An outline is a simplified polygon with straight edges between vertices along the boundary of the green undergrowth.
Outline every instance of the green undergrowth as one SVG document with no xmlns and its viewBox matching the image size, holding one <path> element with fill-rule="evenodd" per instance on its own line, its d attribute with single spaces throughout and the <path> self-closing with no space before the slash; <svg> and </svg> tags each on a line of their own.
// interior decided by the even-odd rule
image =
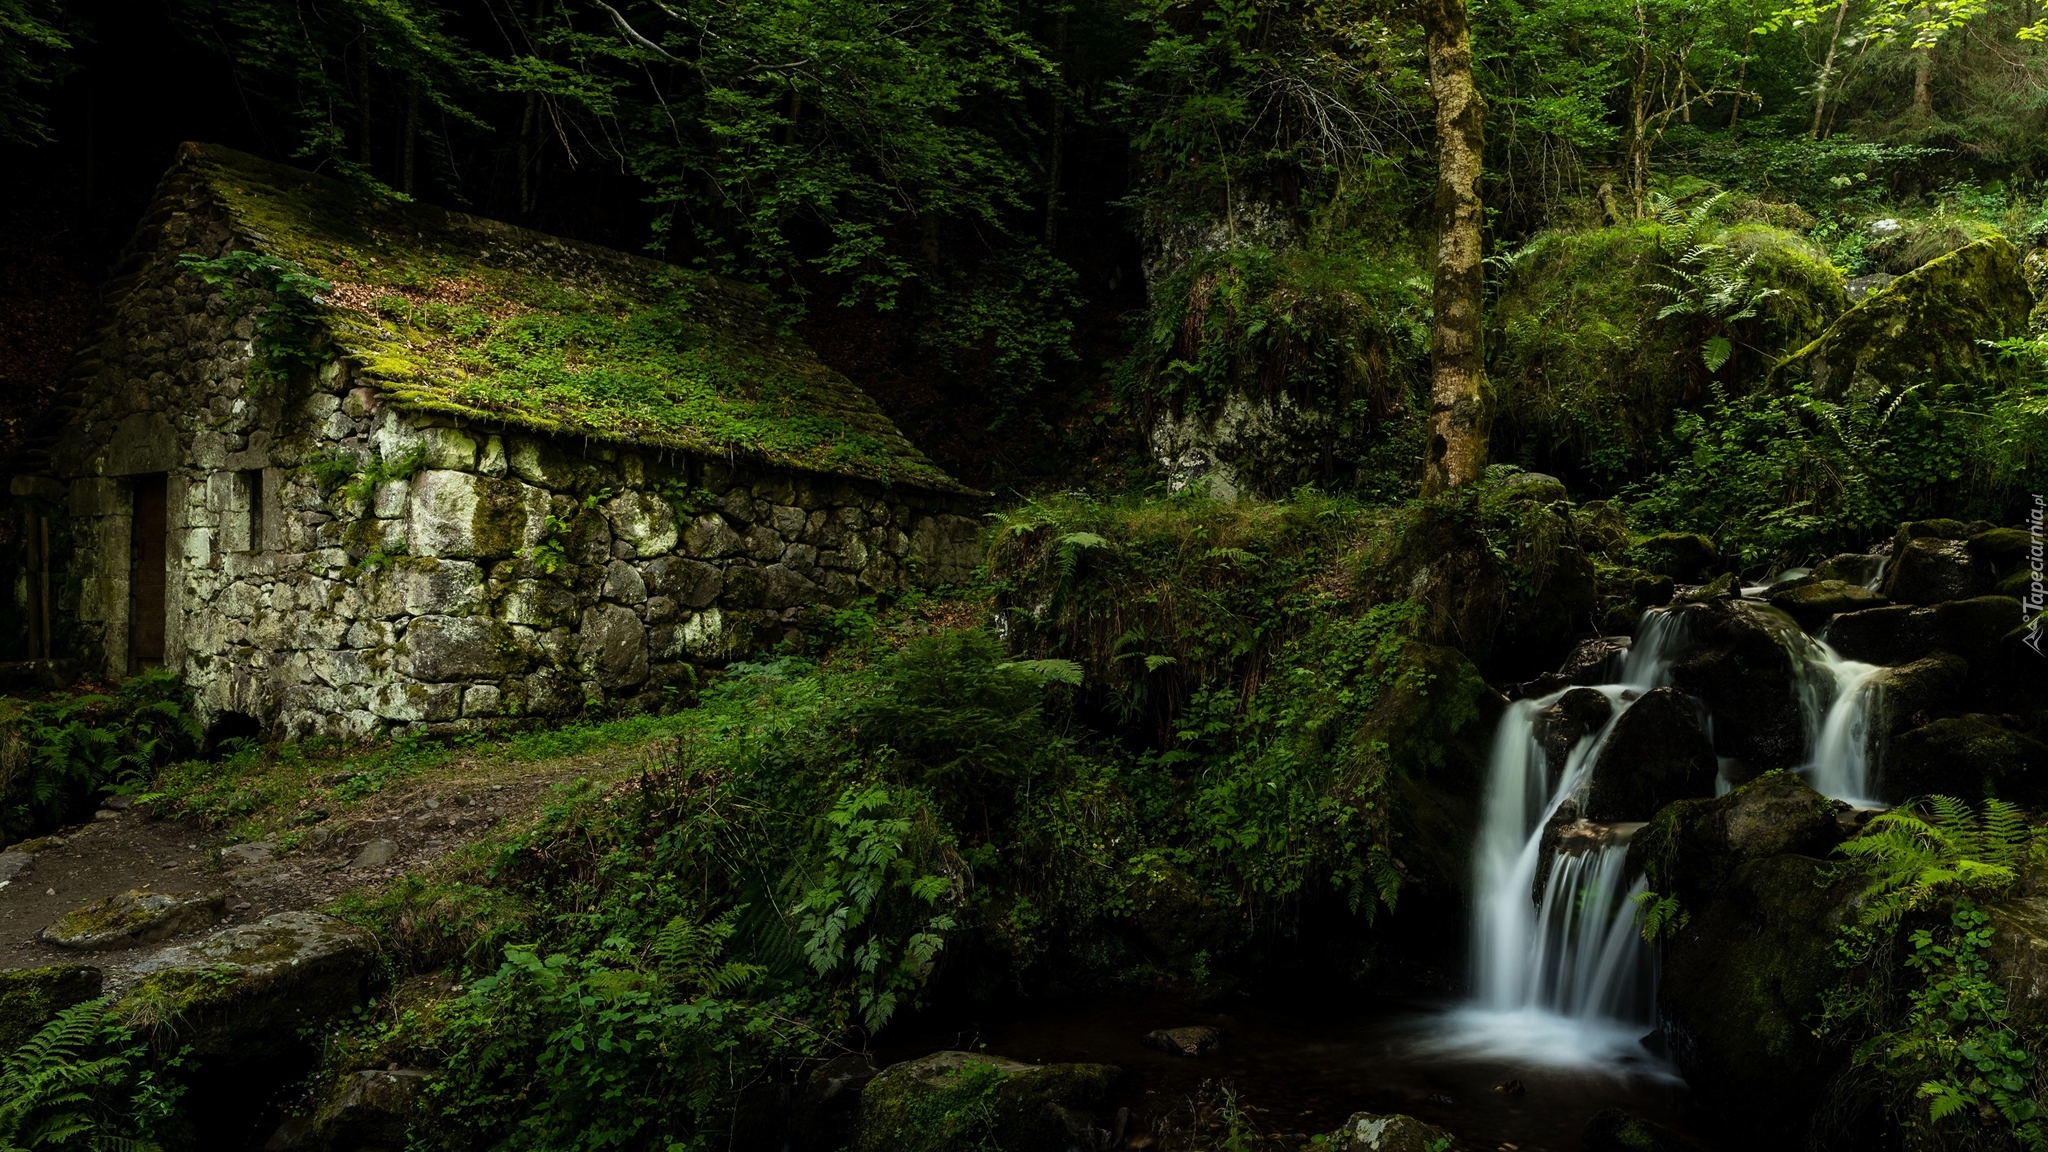
<svg viewBox="0 0 2048 1152">
<path fill-rule="evenodd" d="M 1598 229 L 1544 234 L 1500 261 L 1499 288 L 1488 324 L 1489 373 L 1497 402 L 1494 456 L 1607 488 L 1656 470 L 1661 442 L 1675 415 L 1706 403 L 1716 387 L 1741 392 L 1778 357 L 1811 341 L 1847 306 L 1841 276 L 1818 246 L 1782 227 L 1731 217 L 1738 204 L 1718 195 L 1681 206 L 1668 204 L 1653 217 Z"/>
<path fill-rule="evenodd" d="M 495 738 L 478 735 L 445 740 L 403 737 L 368 745 L 353 745 L 321 739 L 272 745 L 240 741 L 217 759 L 182 760 L 157 773 L 142 796 L 167 815 L 197 818 L 239 840 L 281 836 L 296 841 L 310 826 L 396 784 L 442 776 L 486 784 L 494 766 L 531 764 L 641 745 L 672 734 L 685 723 L 675 715 L 640 714 L 608 721 L 577 722 L 563 727 Z"/>
<path fill-rule="evenodd" d="M 1963 382 L 1826 398 L 1802 381 L 1777 394 L 1732 395 L 1721 390 L 1701 412 L 1680 414 L 1670 433 L 1671 462 L 1664 471 L 1630 490 L 1630 513 L 1641 527 L 1696 532 L 1715 538 L 1747 568 L 1782 567 L 1865 546 L 1907 520 L 1941 516 L 2018 523 L 2027 498 L 2048 484 L 2048 346 L 2035 339 L 2007 341 L 2001 353 L 2019 368 L 2015 382 L 2001 388 L 1973 388 Z"/>
<path fill-rule="evenodd" d="M 88 818 L 108 793 L 140 791 L 160 765 L 198 749 L 202 735 L 179 679 L 170 674 L 153 670 L 109 690 L 74 690 L 27 701 L 0 698 L 0 844 L 48 831 L 62 824 Z"/>
<path fill-rule="evenodd" d="M 1907 1151 L 1966 1148 L 2048 1148 L 2048 1112 L 2035 1043 L 2017 1027 L 1991 956 L 1997 929 L 1988 906 L 2020 884 L 2022 871 L 2048 862 L 2041 833 L 2019 809 L 1995 799 L 1978 812 L 1954 798 L 1937 796 L 1875 817 L 1861 835 L 1838 848 L 1867 880 L 1856 917 L 1840 930 L 1836 948 L 1842 977 L 1825 999 L 1818 1034 L 1849 1046 L 1849 1069 L 1836 1091 L 1873 1098 Z"/>
</svg>

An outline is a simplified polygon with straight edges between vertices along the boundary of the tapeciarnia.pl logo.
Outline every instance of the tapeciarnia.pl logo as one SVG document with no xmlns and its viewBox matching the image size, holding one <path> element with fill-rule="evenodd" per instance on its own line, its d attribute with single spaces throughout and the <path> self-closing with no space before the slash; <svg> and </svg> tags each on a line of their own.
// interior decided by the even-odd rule
<svg viewBox="0 0 2048 1152">
<path fill-rule="evenodd" d="M 2048 536 L 2044 536 L 2044 516 L 2048 516 L 2048 496 L 2035 493 L 2029 517 L 2031 582 L 2028 595 L 2023 604 L 2023 620 L 2029 627 L 2023 642 L 2039 655 L 2043 655 L 2044 607 L 2048 607 L 2048 561 L 2044 561 L 2044 545 L 2048 545 Z"/>
</svg>

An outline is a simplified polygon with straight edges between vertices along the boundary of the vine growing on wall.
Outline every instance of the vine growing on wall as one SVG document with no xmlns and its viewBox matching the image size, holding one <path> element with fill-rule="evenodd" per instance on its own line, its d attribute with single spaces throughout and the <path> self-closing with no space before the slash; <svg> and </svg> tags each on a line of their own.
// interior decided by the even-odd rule
<svg viewBox="0 0 2048 1152">
<path fill-rule="evenodd" d="M 255 332 L 249 382 L 253 389 L 288 380 L 292 375 L 316 369 L 322 363 L 321 295 L 333 290 L 333 284 L 310 273 L 294 263 L 259 251 L 242 249 L 209 259 L 190 252 L 180 257 L 179 268 L 222 292 L 230 311 L 238 317 L 254 312 Z"/>
</svg>

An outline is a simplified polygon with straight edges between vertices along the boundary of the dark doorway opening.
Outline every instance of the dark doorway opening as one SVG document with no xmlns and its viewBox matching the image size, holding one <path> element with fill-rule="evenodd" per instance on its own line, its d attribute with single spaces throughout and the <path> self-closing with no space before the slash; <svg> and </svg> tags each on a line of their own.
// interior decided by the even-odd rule
<svg viewBox="0 0 2048 1152">
<path fill-rule="evenodd" d="M 130 587 L 129 674 L 161 666 L 165 655 L 167 563 L 167 478 L 163 473 L 136 477 L 133 481 L 133 502 Z"/>
</svg>

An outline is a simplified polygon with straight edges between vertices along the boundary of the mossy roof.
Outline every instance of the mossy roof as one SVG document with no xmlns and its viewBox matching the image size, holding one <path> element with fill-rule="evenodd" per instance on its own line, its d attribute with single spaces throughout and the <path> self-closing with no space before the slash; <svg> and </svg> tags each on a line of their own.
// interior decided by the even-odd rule
<svg viewBox="0 0 2048 1152">
<path fill-rule="evenodd" d="M 860 389 L 778 325 L 772 300 L 757 287 L 457 212 L 375 196 L 352 185 L 213 145 L 187 144 L 179 158 L 217 197 L 243 242 L 334 283 L 324 300 L 329 335 L 357 376 L 401 407 L 554 433 L 715 455 L 739 454 L 785 467 L 952 492 L 969 491 L 922 455 Z"/>
</svg>

